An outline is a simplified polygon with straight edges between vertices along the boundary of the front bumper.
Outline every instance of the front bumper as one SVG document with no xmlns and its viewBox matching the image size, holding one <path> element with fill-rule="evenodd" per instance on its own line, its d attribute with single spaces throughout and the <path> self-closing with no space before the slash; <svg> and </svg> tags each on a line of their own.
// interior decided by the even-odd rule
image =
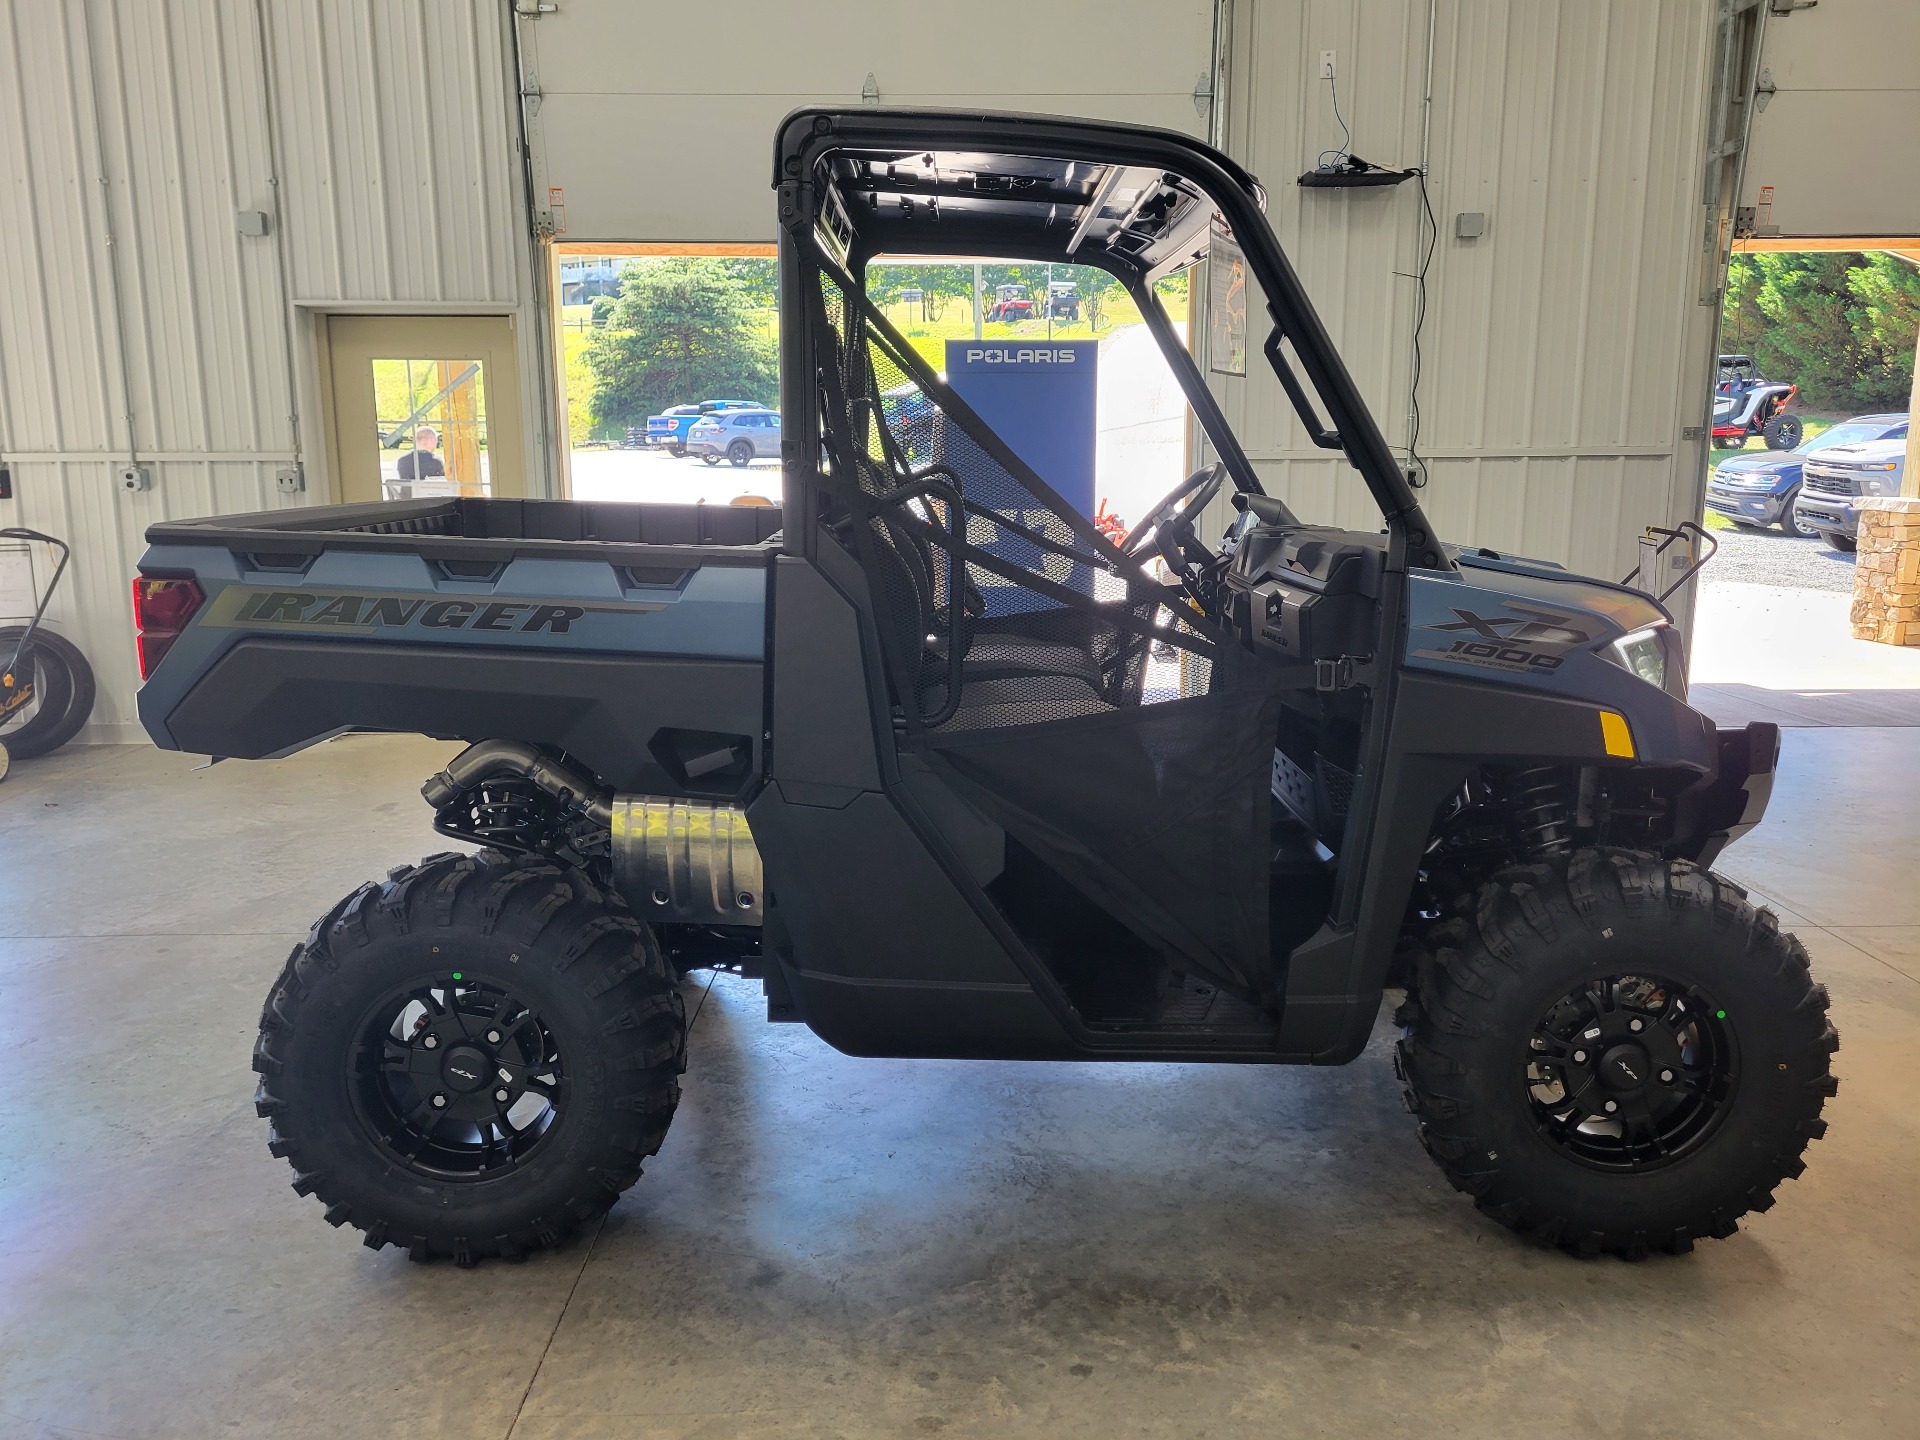
<svg viewBox="0 0 1920 1440">
<path fill-rule="evenodd" d="M 1776 493 L 1717 488 L 1709 484 L 1705 499 L 1706 505 L 1716 511 L 1746 523 L 1766 525 L 1775 524 L 1783 518 L 1785 507 L 1783 497 Z"/>
<path fill-rule="evenodd" d="M 1770 722 L 1752 722 L 1742 728 L 1714 730 L 1716 762 L 1714 774 L 1680 796 L 1677 834 L 1699 836 L 1697 853 L 1690 857 L 1703 867 L 1710 867 L 1725 848 L 1753 828 L 1763 817 L 1771 796 L 1780 748 L 1779 726 Z"/>
<path fill-rule="evenodd" d="M 1859 520 L 1859 497 L 1835 495 L 1803 489 L 1795 502 L 1795 515 L 1805 525 L 1826 533 L 1836 533 L 1854 537 L 1857 533 Z"/>
</svg>

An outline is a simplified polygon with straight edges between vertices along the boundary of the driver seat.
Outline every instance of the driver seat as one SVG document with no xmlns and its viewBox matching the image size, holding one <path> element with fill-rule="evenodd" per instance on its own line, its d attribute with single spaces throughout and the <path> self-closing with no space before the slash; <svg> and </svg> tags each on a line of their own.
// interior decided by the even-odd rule
<svg viewBox="0 0 1920 1440">
<path fill-rule="evenodd" d="M 888 599 L 885 607 L 898 652 L 914 670 L 900 689 L 912 694 L 922 714 L 946 705 L 945 687 L 951 673 L 950 636 L 956 634 L 961 648 L 960 681 L 964 706 L 975 687 L 990 687 L 994 693 L 973 696 L 984 704 L 1003 704 L 1028 699 L 1097 701 L 1109 682 L 1090 645 L 1071 631 L 1092 629 L 1080 613 L 1066 608 L 997 618 L 986 622 L 963 612 L 957 626 L 950 626 L 947 608 L 954 602 L 936 579 L 942 569 L 930 542 L 912 526 L 883 511 L 873 517 L 874 553 L 880 572 L 875 578 Z M 1026 681 L 1063 681 L 1038 687 L 1045 694 L 1025 695 Z"/>
</svg>

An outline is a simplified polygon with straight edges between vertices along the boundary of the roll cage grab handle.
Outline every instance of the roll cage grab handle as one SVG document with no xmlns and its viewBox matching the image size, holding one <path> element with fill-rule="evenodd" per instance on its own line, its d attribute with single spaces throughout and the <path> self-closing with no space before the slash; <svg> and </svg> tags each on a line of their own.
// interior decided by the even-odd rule
<svg viewBox="0 0 1920 1440">
<path fill-rule="evenodd" d="M 1176 133 L 1154 129 L 971 114 L 937 117 L 963 130 L 967 147 L 1048 156 L 1100 165 L 1131 164 L 1166 169 L 1194 183 L 1222 214 L 1266 295 L 1274 328 L 1262 350 L 1316 447 L 1340 450 L 1361 477 L 1384 516 L 1389 539 L 1388 568 L 1455 569 L 1436 540 L 1420 505 L 1287 258 L 1232 162 L 1207 146 Z M 817 163 L 826 155 L 851 146 L 924 148 L 930 139 L 923 128 L 903 135 L 897 116 L 802 111 L 787 118 L 776 139 L 775 176 L 782 225 L 812 224 Z M 1206 403 L 1196 399 L 1190 377 L 1176 364 L 1176 375 L 1204 423 L 1218 421 L 1222 434 L 1232 435 L 1203 380 L 1198 387 Z M 1222 452 L 1238 487 L 1245 489 L 1244 455 Z M 1313 396 L 1280 348 L 1290 342 Z M 1156 316 L 1143 305 L 1143 316 L 1160 340 Z M 1316 397 L 1327 416 L 1323 423 L 1311 400 Z M 1151 290 L 1140 275 L 1137 289 Z"/>
</svg>

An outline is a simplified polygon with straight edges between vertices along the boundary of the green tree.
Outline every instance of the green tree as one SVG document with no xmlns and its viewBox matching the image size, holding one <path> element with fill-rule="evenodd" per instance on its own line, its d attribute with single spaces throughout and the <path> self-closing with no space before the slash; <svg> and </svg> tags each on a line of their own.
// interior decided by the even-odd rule
<svg viewBox="0 0 1920 1440">
<path fill-rule="evenodd" d="M 1764 374 L 1800 385 L 1802 402 L 1816 410 L 1904 409 L 1911 388 L 1916 329 L 1920 329 L 1920 270 L 1884 252 L 1870 256 L 1852 252 L 1782 252 L 1733 256 L 1724 301 L 1723 348 L 1731 353 L 1752 353 Z"/>
<path fill-rule="evenodd" d="M 593 380 L 590 408 L 596 427 L 634 425 L 672 405 L 719 397 L 776 401 L 778 382 L 775 346 L 755 317 L 771 302 L 768 291 L 734 269 L 741 261 L 677 257 L 631 262 L 622 272 L 619 297 L 587 346 L 586 363 Z"/>
<path fill-rule="evenodd" d="M 869 266 L 867 273 L 867 290 L 875 304 L 885 307 L 898 303 L 904 290 L 918 289 L 930 300 L 927 310 L 932 319 L 938 319 L 947 302 L 958 300 L 972 301 L 972 266 L 951 264 L 905 265 L 887 264 Z"/>
<path fill-rule="evenodd" d="M 1849 270 L 1848 288 L 1864 310 L 1865 332 L 1884 359 L 1885 370 L 1876 387 L 1889 393 L 1888 408 L 1904 409 L 1911 393 L 1916 349 L 1916 336 L 1920 334 L 1920 266 L 1889 253 L 1877 252 L 1867 256 L 1867 265 Z"/>
</svg>

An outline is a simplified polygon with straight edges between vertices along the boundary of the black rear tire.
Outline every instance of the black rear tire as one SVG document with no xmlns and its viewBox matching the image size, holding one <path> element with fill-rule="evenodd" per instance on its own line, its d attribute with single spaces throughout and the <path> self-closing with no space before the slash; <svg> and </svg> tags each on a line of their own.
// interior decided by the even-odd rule
<svg viewBox="0 0 1920 1440">
<path fill-rule="evenodd" d="M 31 667 L 37 697 L 34 712 L 21 722 L 0 729 L 0 734 L 14 759 L 30 758 L 52 752 L 72 739 L 87 723 L 96 700 L 96 684 L 93 671 L 81 651 L 68 640 L 43 626 L 36 630 L 18 665 L 23 671 Z M 0 667 L 7 665 L 26 626 L 0 627 Z"/>
<path fill-rule="evenodd" d="M 602 1217 L 660 1147 L 674 1112 L 685 1053 L 685 1008 L 651 931 L 583 874 L 537 858 L 486 852 L 435 856 L 362 887 L 329 912 L 293 950 L 264 1007 L 252 1066 L 260 1075 L 255 1109 L 272 1123 L 269 1152 L 292 1163 L 295 1192 L 318 1197 L 330 1224 L 358 1227 L 370 1248 L 399 1244 L 416 1259 L 514 1257 L 555 1244 Z"/>
<path fill-rule="evenodd" d="M 1480 889 L 1474 919 L 1443 923 L 1418 961 L 1396 1058 L 1424 1145 L 1455 1187 L 1471 1195 L 1479 1209 L 1524 1236 L 1586 1255 L 1687 1251 L 1696 1238 L 1729 1236 L 1742 1215 L 1770 1208 L 1777 1184 L 1802 1173 L 1805 1146 L 1826 1132 L 1820 1110 L 1837 1087 L 1828 1062 L 1839 1041 L 1827 1019 L 1828 993 L 1809 977 L 1806 951 L 1735 887 L 1692 865 L 1622 849 L 1578 851 L 1568 862 L 1513 868 Z M 1541 1049 L 1546 1020 L 1579 993 L 1653 995 L 1652 1002 L 1613 1006 L 1603 1017 L 1621 1036 L 1582 1042 L 1600 1031 L 1578 1018 L 1558 1062 Z M 1630 1107 L 1682 1106 L 1660 1141 L 1634 1141 L 1634 1129 L 1599 1115 L 1600 1097 L 1616 1096 Z M 1693 1036 L 1693 1060 L 1684 1065 L 1618 1042 L 1628 1024 L 1674 1049 L 1666 1025 Z M 1630 1052 L 1638 1087 L 1600 1070 Z M 1631 991 L 1612 982 L 1658 977 L 1661 989 Z"/>
</svg>

